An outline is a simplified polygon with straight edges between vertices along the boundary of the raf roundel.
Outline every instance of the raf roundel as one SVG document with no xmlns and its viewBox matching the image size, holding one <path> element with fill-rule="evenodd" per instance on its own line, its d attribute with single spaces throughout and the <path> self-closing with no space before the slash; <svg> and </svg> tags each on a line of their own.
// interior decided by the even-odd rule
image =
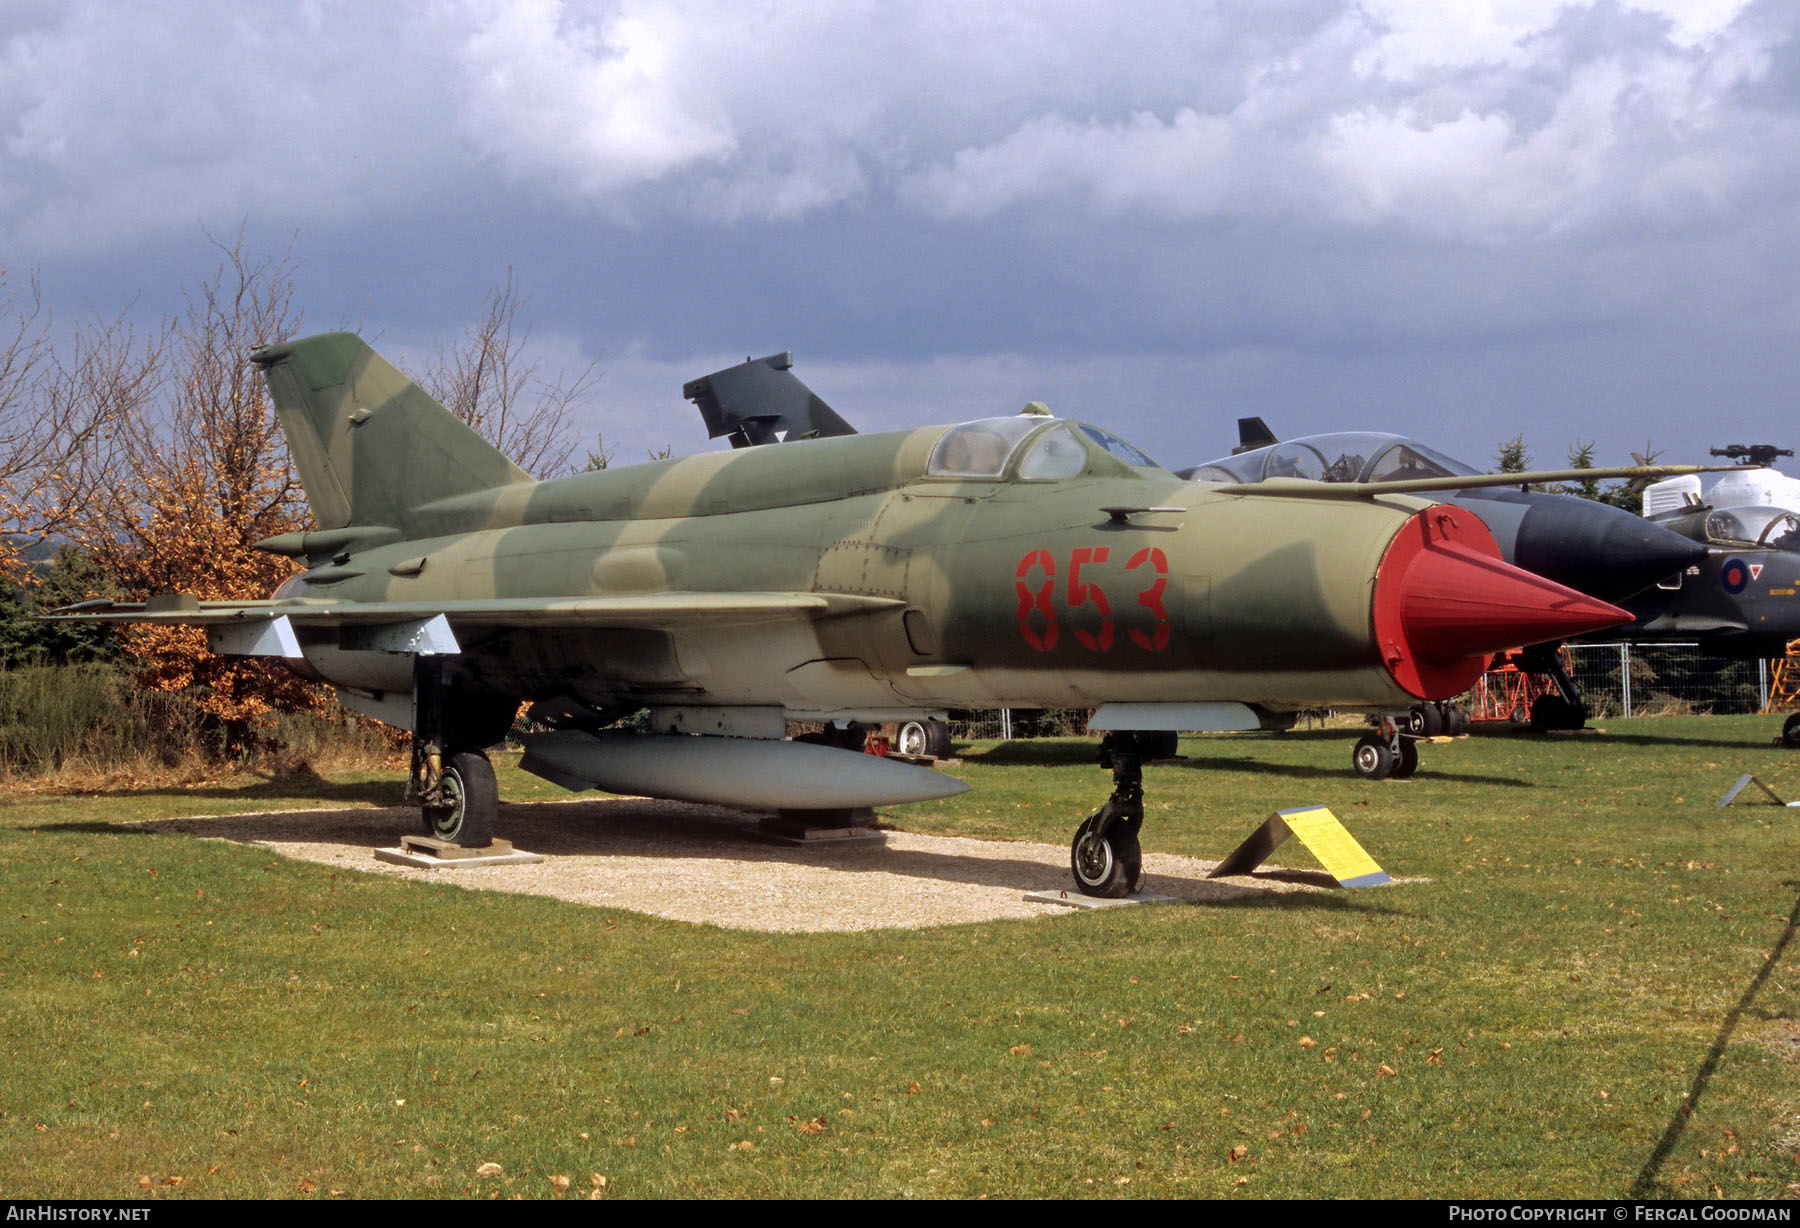
<svg viewBox="0 0 1800 1228">
<path fill-rule="evenodd" d="M 1726 562 L 1720 572 L 1721 583 L 1726 592 L 1734 595 L 1743 592 L 1750 580 L 1750 569 L 1743 560 L 1734 558 Z"/>
</svg>

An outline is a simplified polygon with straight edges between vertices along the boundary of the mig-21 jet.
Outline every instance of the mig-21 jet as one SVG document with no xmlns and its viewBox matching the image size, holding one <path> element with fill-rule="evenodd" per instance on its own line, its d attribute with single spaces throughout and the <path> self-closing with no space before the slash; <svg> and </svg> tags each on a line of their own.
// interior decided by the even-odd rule
<svg viewBox="0 0 1800 1228">
<path fill-rule="evenodd" d="M 255 350 L 317 526 L 259 543 L 305 567 L 266 600 L 203 602 L 182 593 L 69 607 L 61 618 L 204 625 L 214 652 L 277 656 L 304 675 L 335 686 L 345 704 L 413 734 L 412 788 L 429 831 L 469 846 L 490 841 L 498 795 L 487 754 L 530 704 L 523 767 L 562 785 L 818 816 L 947 796 L 966 787 L 925 767 L 853 752 L 858 726 L 995 706 L 1092 708 L 1115 792 L 1075 833 L 1070 864 L 1082 892 L 1115 896 L 1134 890 L 1141 876 L 1142 761 L 1168 730 L 1257 728 L 1312 707 L 1389 709 L 1461 694 L 1497 649 L 1574 635 L 1626 619 L 1623 610 L 1502 562 L 1494 537 L 1466 508 L 1411 498 L 1419 482 L 1358 482 L 1332 489 L 1328 516 L 1312 483 L 1221 484 L 1181 479 L 1100 426 L 1043 416 L 1003 417 L 859 436 L 788 423 L 817 437 L 535 481 L 354 336 L 337 332 Z M 825 722 L 841 746 L 787 739 L 793 721 Z"/>
</svg>

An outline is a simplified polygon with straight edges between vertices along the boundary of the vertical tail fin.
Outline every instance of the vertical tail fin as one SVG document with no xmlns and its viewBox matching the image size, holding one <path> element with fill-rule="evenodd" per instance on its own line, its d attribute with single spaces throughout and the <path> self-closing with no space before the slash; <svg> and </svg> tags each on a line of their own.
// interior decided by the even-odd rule
<svg viewBox="0 0 1800 1228">
<path fill-rule="evenodd" d="M 332 333 L 259 347 L 250 357 L 264 371 L 282 428 L 319 529 L 371 525 L 406 526 L 414 509 L 438 499 L 524 482 L 532 478 L 352 333 Z"/>
<path fill-rule="evenodd" d="M 810 438 L 854 435 L 857 431 L 792 373 L 791 351 L 736 365 L 684 384 L 683 396 L 694 402 L 704 418 L 711 438 L 728 435 L 734 448 Z"/>
</svg>

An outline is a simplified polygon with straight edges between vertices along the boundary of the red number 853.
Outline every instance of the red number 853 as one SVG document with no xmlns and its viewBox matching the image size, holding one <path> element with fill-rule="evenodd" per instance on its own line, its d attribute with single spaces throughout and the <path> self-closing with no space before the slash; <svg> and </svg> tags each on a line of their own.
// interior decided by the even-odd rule
<svg viewBox="0 0 1800 1228">
<path fill-rule="evenodd" d="M 1049 653 L 1061 639 L 1055 600 L 1057 570 L 1054 556 L 1045 548 L 1035 548 L 1021 557 L 1015 572 L 1015 589 L 1018 600 L 1017 619 L 1022 638 L 1035 650 Z M 1097 632 L 1074 629 L 1076 641 L 1092 652 L 1108 652 L 1114 644 L 1114 622 L 1110 601 L 1101 585 L 1081 576 L 1083 567 L 1108 562 L 1108 547 L 1082 547 L 1071 550 L 1065 603 L 1071 611 L 1091 603 L 1101 615 Z M 1147 566 L 1153 579 L 1137 596 L 1137 605 L 1150 615 L 1152 629 L 1126 628 L 1130 642 L 1144 651 L 1163 651 L 1171 640 L 1164 594 L 1167 587 L 1168 559 L 1160 548 L 1146 547 L 1133 554 L 1124 570 L 1136 571 Z"/>
</svg>

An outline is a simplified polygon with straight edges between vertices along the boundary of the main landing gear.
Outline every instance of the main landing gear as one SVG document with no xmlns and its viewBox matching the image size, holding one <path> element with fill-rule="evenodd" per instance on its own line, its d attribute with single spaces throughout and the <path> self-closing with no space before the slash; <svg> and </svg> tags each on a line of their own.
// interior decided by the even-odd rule
<svg viewBox="0 0 1800 1228">
<path fill-rule="evenodd" d="M 1468 716 L 1467 711 L 1459 704 L 1452 701 L 1437 701 L 1417 704 L 1405 712 L 1401 719 L 1406 733 L 1425 738 L 1443 735 L 1456 736 L 1465 732 Z"/>
<path fill-rule="evenodd" d="M 1139 834 L 1143 820 L 1142 762 L 1147 758 L 1161 757 L 1168 752 L 1171 736 L 1166 734 L 1119 731 L 1107 733 L 1101 743 L 1099 765 L 1112 770 L 1115 790 L 1101 809 L 1079 825 L 1071 846 L 1071 870 L 1081 893 L 1102 898 L 1121 898 L 1139 889 L 1143 880 Z"/>
<path fill-rule="evenodd" d="M 485 847 L 492 844 L 498 797 L 495 773 L 486 755 L 479 751 L 454 753 L 446 756 L 436 744 L 414 740 L 412 788 L 420 800 L 423 826 L 428 835 L 465 847 Z"/>
<path fill-rule="evenodd" d="M 422 825 L 428 835 L 469 849 L 492 845 L 498 798 L 494 769 L 482 748 L 499 740 L 510 726 L 515 705 L 508 706 L 454 693 L 444 680 L 444 665 L 440 657 L 422 655 L 414 658 L 415 725 L 408 793 L 420 800 Z"/>
<path fill-rule="evenodd" d="M 1584 727 L 1591 714 L 1578 685 L 1567 670 L 1557 645 L 1538 645 L 1522 650 L 1519 661 L 1520 667 L 1529 672 L 1547 676 L 1557 688 L 1557 694 L 1539 696 L 1531 705 L 1529 719 L 1530 727 L 1536 731 L 1578 730 Z"/>
</svg>

